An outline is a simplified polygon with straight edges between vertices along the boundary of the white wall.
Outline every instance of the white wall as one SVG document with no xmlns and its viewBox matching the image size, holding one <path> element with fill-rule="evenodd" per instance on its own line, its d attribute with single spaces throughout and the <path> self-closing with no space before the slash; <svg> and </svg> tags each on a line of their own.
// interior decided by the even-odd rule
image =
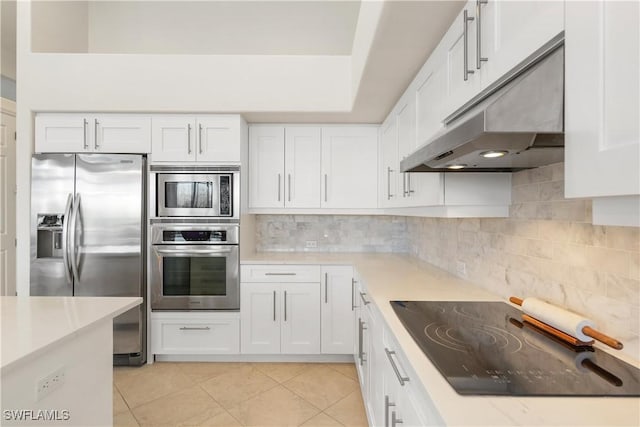
<svg viewBox="0 0 640 427">
<path fill-rule="evenodd" d="M 86 53 L 88 49 L 88 1 L 61 1 L 34 1 L 32 7 L 32 19 L 31 23 L 32 33 L 32 49 L 36 52 L 65 52 Z"/>
<path fill-rule="evenodd" d="M 0 74 L 12 80 L 16 80 L 16 4 L 16 0 L 1 0 L 0 5 Z"/>
</svg>

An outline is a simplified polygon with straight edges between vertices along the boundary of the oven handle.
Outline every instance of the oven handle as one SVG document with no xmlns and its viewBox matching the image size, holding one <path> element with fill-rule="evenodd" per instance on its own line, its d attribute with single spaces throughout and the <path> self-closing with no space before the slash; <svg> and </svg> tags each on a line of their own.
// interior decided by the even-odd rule
<svg viewBox="0 0 640 427">
<path fill-rule="evenodd" d="M 186 250 L 182 249 L 162 249 L 155 246 L 154 247 L 155 252 L 159 254 L 175 255 L 186 256 L 205 256 L 210 255 L 232 253 L 233 248 L 222 246 L 209 249 L 190 249 Z"/>
</svg>

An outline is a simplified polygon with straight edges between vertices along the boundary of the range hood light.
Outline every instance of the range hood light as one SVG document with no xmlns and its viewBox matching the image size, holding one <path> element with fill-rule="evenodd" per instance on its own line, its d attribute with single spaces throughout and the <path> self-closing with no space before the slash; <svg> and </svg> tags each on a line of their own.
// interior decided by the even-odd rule
<svg viewBox="0 0 640 427">
<path fill-rule="evenodd" d="M 491 150 L 489 151 L 485 151 L 480 153 L 480 157 L 481 156 L 485 158 L 497 158 L 502 157 L 507 154 L 508 154 L 508 151 L 504 150 L 498 150 L 500 151 L 495 150 Z"/>
<path fill-rule="evenodd" d="M 456 170 L 462 169 L 468 166 L 465 164 L 454 164 L 452 165 L 447 165 L 446 167 L 447 169 Z"/>
</svg>

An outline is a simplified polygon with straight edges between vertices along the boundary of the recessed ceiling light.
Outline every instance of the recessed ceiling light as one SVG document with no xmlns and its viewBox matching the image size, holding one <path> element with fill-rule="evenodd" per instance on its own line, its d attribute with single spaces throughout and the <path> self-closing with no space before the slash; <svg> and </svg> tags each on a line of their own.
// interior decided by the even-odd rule
<svg viewBox="0 0 640 427">
<path fill-rule="evenodd" d="M 456 164 L 452 165 L 447 165 L 446 168 L 448 169 L 457 170 L 465 168 L 468 165 L 464 164 Z"/>
<path fill-rule="evenodd" d="M 496 158 L 501 157 L 509 153 L 507 152 L 509 151 L 501 150 L 499 151 L 495 150 L 491 150 L 489 151 L 481 152 L 480 155 L 485 158 Z"/>
</svg>

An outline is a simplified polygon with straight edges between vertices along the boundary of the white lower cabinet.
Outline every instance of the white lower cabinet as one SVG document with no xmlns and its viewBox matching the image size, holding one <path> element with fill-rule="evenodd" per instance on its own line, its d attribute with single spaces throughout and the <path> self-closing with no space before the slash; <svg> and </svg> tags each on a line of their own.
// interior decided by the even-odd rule
<svg viewBox="0 0 640 427">
<path fill-rule="evenodd" d="M 354 287 L 353 268 L 349 266 L 322 266 L 321 304 L 321 354 L 352 354 L 354 335 L 353 331 L 354 305 Z"/>
<path fill-rule="evenodd" d="M 224 354 L 240 354 L 240 314 L 227 312 L 152 312 L 151 317 L 151 359 L 154 354 L 167 355 Z"/>
</svg>

